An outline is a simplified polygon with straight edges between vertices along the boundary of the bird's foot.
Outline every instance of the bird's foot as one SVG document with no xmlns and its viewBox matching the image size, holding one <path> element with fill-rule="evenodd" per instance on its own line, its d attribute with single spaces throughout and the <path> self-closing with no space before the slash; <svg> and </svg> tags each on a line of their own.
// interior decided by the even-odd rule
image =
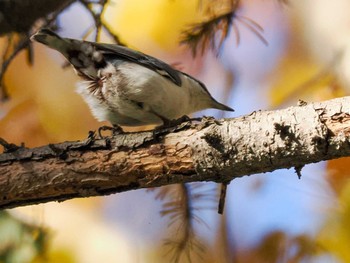
<svg viewBox="0 0 350 263">
<path fill-rule="evenodd" d="M 99 138 L 104 139 L 102 138 L 107 137 L 102 135 L 102 131 L 112 131 L 112 136 L 119 135 L 117 134 L 122 134 L 124 133 L 123 129 L 120 126 L 116 125 L 111 126 L 113 127 L 109 126 L 102 126 L 98 128 L 98 132 Z"/>
<path fill-rule="evenodd" d="M 163 120 L 163 125 L 159 126 L 159 128 L 165 128 L 174 127 L 179 125 L 185 122 L 187 122 L 191 121 L 191 118 L 189 116 L 185 115 L 183 115 L 183 116 L 177 119 L 171 120 Z"/>
<path fill-rule="evenodd" d="M 185 115 L 177 119 L 171 120 L 169 120 L 163 119 L 163 125 L 158 126 L 153 130 L 154 135 L 159 135 L 172 132 L 178 131 L 190 126 L 192 121 L 196 120 L 197 122 L 198 118 L 191 118 L 186 115 Z"/>
</svg>

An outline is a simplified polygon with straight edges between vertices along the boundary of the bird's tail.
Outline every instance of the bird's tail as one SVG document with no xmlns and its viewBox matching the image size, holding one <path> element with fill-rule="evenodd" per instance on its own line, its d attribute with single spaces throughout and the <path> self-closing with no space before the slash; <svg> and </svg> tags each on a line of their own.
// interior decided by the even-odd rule
<svg viewBox="0 0 350 263">
<path fill-rule="evenodd" d="M 103 54 L 99 51 L 97 51 L 93 43 L 85 41 L 75 40 L 76 39 L 63 38 L 54 32 L 48 29 L 41 29 L 31 37 L 31 41 L 36 41 L 56 50 L 66 57 L 66 58 L 82 76 L 85 76 L 90 79 L 95 78 L 97 74 L 98 69 L 107 66 Z"/>
</svg>

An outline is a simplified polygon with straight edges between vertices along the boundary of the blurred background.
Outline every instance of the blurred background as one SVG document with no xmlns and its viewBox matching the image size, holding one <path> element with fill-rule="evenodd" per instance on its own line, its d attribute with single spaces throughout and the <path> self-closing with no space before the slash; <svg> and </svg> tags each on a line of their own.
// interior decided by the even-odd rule
<svg viewBox="0 0 350 263">
<path fill-rule="evenodd" d="M 218 117 L 235 117 L 250 113 L 255 110 L 272 110 L 297 104 L 298 98 L 307 101 L 321 101 L 348 94 L 350 85 L 350 2 L 346 0 L 293 0 L 289 1 L 267 0 L 242 0 L 237 13 L 240 17 L 249 18 L 264 29 L 260 33 L 264 40 L 242 19 L 234 23 L 239 32 L 239 42 L 233 28 L 217 52 L 209 49 L 193 58 L 190 47 L 179 43 L 184 30 L 192 24 L 204 20 L 203 7 L 197 0 L 127 0 L 110 0 L 103 15 L 103 20 L 128 46 L 173 64 L 204 82 L 216 100 L 235 108 L 235 112 L 227 114 L 213 110 L 197 113 Z M 350 186 L 348 178 L 350 167 L 349 158 L 309 165 L 302 169 L 302 178 L 299 180 L 293 169 L 235 179 L 229 184 L 224 215 L 217 215 L 216 202 L 199 199 L 193 200 L 197 208 L 196 214 L 203 222 L 193 224 L 194 235 L 206 248 L 202 251 L 191 250 L 192 262 L 350 262 L 350 216 Z M 104 197 L 70 200 L 60 203 L 51 203 L 9 210 L 10 214 L 0 215 L 0 262 L 103 262 L 144 263 L 171 262 L 172 256 L 164 246 L 164 242 L 177 235 L 182 229 L 169 226 L 169 218 L 160 216 L 165 201 L 156 198 L 157 191 L 138 190 Z M 75 91 L 77 78 L 71 68 L 62 68 L 65 62 L 61 55 L 38 44 L 34 44 L 34 66 L 28 66 L 25 52 L 20 53 L 10 65 L 3 79 L 11 99 L 0 105 L 0 137 L 17 144 L 24 142 L 27 147 L 86 138 L 89 130 L 95 130 L 102 124 L 93 119 L 87 106 Z M 62 36 L 81 39 L 94 24 L 93 19 L 80 2 L 70 6 L 58 16 L 58 33 Z M 216 197 L 216 183 L 198 183 L 189 185 L 187 189 L 193 193 L 199 192 Z M 112 42 L 108 35 L 102 32 L 101 42 Z M 0 39 L 0 50 L 5 48 L 5 37 Z M 184 254 L 178 262 L 189 262 Z M 219 6 L 227 1 L 214 1 Z"/>
</svg>

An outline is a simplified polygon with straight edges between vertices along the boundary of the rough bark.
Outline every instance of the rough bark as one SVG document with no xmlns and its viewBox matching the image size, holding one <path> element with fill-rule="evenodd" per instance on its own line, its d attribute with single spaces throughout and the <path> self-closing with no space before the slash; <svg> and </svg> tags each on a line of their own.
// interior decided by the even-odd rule
<svg viewBox="0 0 350 263">
<path fill-rule="evenodd" d="M 83 141 L 59 143 L 31 149 L 24 148 L 14 149 L 0 155 L 0 208 L 7 208 L 51 201 L 61 201 L 77 197 L 104 195 L 136 189 L 161 186 L 170 184 L 200 181 L 228 182 L 236 177 L 272 171 L 278 169 L 295 167 L 297 172 L 306 164 L 350 155 L 350 96 L 323 102 L 297 106 L 275 111 L 258 111 L 242 117 L 217 121 L 208 119 L 196 124 L 185 123 L 169 131 L 145 132 L 116 135 L 105 139 L 88 139 Z"/>
</svg>

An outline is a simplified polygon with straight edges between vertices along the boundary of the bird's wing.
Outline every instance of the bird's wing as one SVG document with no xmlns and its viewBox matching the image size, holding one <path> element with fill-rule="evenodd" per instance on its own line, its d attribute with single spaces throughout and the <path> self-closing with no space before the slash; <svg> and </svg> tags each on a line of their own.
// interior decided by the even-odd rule
<svg viewBox="0 0 350 263">
<path fill-rule="evenodd" d="M 179 72 L 171 67 L 171 66 L 162 61 L 158 59 L 140 52 L 121 46 L 114 44 L 107 44 L 103 43 L 103 44 L 91 42 L 90 43 L 97 48 L 97 50 L 102 52 L 104 54 L 112 55 L 141 65 L 148 68 L 169 79 L 180 87 L 182 83 Z"/>
</svg>

